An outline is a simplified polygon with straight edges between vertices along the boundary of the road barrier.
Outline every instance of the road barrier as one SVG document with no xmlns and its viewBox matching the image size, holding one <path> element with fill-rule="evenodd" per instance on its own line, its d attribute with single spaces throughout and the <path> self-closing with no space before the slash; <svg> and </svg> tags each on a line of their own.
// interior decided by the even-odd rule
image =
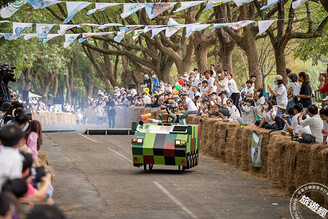
<svg viewBox="0 0 328 219">
<path fill-rule="evenodd" d="M 32 113 L 32 117 L 34 120 L 38 120 L 42 125 L 53 125 L 72 124 L 76 124 L 76 117 L 74 114 L 61 112 L 61 113 L 50 112 L 38 113 L 34 112 Z"/>
<path fill-rule="evenodd" d="M 291 138 L 283 135 L 279 132 L 275 132 L 269 133 L 269 130 L 261 129 L 250 126 L 241 127 L 238 122 L 223 122 L 216 118 L 203 118 L 193 115 L 189 115 L 186 119 L 187 124 L 200 124 L 200 153 L 216 158 L 246 172 L 248 172 L 256 176 L 268 179 L 273 187 L 282 190 L 285 194 L 290 195 L 300 186 L 306 183 L 313 182 L 321 183 L 328 186 L 328 146 L 320 144 L 304 144 L 289 140 Z M 117 125 L 119 129 L 121 126 L 130 127 L 132 122 L 141 120 L 140 115 L 148 113 L 152 114 L 152 118 L 158 118 L 158 114 L 166 111 L 156 110 L 151 110 L 151 108 L 135 107 L 124 108 L 116 111 L 116 122 L 120 121 Z M 262 136 L 261 151 L 261 157 L 262 167 L 253 167 L 251 157 L 251 145 L 252 133 Z"/>
</svg>

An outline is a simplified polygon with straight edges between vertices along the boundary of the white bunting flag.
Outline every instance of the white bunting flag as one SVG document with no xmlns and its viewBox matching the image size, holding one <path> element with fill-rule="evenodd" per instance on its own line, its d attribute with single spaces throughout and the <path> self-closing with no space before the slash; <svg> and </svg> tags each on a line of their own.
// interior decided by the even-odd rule
<svg viewBox="0 0 328 219">
<path fill-rule="evenodd" d="M 152 37 L 150 38 L 153 38 L 162 31 L 166 29 L 165 27 L 163 28 L 153 28 L 152 31 Z"/>
<path fill-rule="evenodd" d="M 58 30 L 58 34 L 63 35 L 65 34 L 67 30 L 77 27 L 77 25 L 60 25 L 60 30 Z"/>
<path fill-rule="evenodd" d="M 218 24 L 214 24 L 212 28 L 211 26 L 210 29 L 217 29 L 225 27 L 231 25 L 231 23 L 216 23 Z"/>
<path fill-rule="evenodd" d="M 172 26 L 166 27 L 165 34 L 166 37 L 170 37 L 182 28 L 182 25 L 178 25 L 180 26 Z"/>
<path fill-rule="evenodd" d="M 174 11 L 173 12 L 175 13 L 189 8 L 192 7 L 196 6 L 204 2 L 205 1 L 188 1 L 184 2 L 181 2 L 181 7 L 178 9 Z"/>
<path fill-rule="evenodd" d="M 164 26 L 162 25 L 149 25 L 151 26 L 146 26 L 143 31 L 145 32 L 143 33 L 146 33 L 155 28 L 158 28 Z"/>
<path fill-rule="evenodd" d="M 27 0 L 28 3 L 31 4 L 34 9 L 42 9 L 50 6 L 56 4 L 61 3 L 61 1 L 57 1 L 51 0 L 52 1 L 44 0 Z"/>
<path fill-rule="evenodd" d="M 165 35 L 166 37 L 170 37 L 178 31 L 184 26 L 182 25 L 177 22 L 172 18 L 170 18 L 167 25 L 169 26 L 167 28 L 166 26 Z"/>
<path fill-rule="evenodd" d="M 303 4 L 309 0 L 297 0 L 293 2 L 292 3 L 292 8 L 295 9 L 299 6 Z"/>
<path fill-rule="evenodd" d="M 239 29 L 244 27 L 252 23 L 254 23 L 254 21 L 246 20 L 242 21 L 240 21 L 232 23 L 231 22 L 228 26 L 236 30 L 240 30 Z"/>
<path fill-rule="evenodd" d="M 98 27 L 98 29 L 104 29 L 108 27 L 117 26 L 124 26 L 122 24 L 114 23 L 107 23 L 109 24 L 100 25 L 102 26 Z"/>
<path fill-rule="evenodd" d="M 163 3 L 144 3 L 145 5 L 145 9 L 148 16 L 150 20 L 156 17 L 167 10 L 174 6 L 178 2 L 167 2 Z"/>
<path fill-rule="evenodd" d="M 75 15 L 77 13 L 81 10 L 90 5 L 92 3 L 88 2 L 66 2 L 67 9 L 68 15 L 66 19 L 65 19 L 63 23 L 68 23 Z"/>
<path fill-rule="evenodd" d="M 38 34 L 24 34 L 24 40 L 28 40 L 33 38 L 37 38 L 38 36 Z"/>
<path fill-rule="evenodd" d="M 26 4 L 26 0 L 18 0 L 13 3 L 11 3 L 7 6 L 0 9 L 0 16 L 3 18 L 8 18 L 10 17 L 17 11 Z"/>
<path fill-rule="evenodd" d="M 123 5 L 123 14 L 122 12 L 121 17 L 122 19 L 126 18 L 132 14 L 133 14 L 142 9 L 145 7 L 144 3 L 127 3 Z"/>
<path fill-rule="evenodd" d="M 102 25 L 94 24 L 89 24 L 86 23 L 82 24 L 76 25 L 77 28 L 81 28 L 86 26 L 95 27 L 99 27 Z"/>
<path fill-rule="evenodd" d="M 30 23 L 23 23 L 13 22 L 13 35 L 22 36 L 23 33 L 34 24 Z"/>
<path fill-rule="evenodd" d="M 23 35 L 18 36 L 20 35 L 15 35 L 11 33 L 5 33 L 4 37 L 5 39 L 10 41 L 15 40 L 19 37 Z"/>
<path fill-rule="evenodd" d="M 258 21 L 259 35 L 260 35 L 266 31 L 272 24 L 274 21 L 277 21 L 275 20 L 264 20 L 262 21 Z"/>
<path fill-rule="evenodd" d="M 254 0 L 233 0 L 238 7 L 244 5 L 253 1 Z"/>
<path fill-rule="evenodd" d="M 96 12 L 100 11 L 104 11 L 105 9 L 121 4 L 119 3 L 95 3 L 95 9 L 92 9 L 87 12 L 87 15 L 90 15 Z"/>
<path fill-rule="evenodd" d="M 181 25 L 172 18 L 169 18 L 168 24 L 166 25 L 171 26 L 176 26 Z"/>
<path fill-rule="evenodd" d="M 81 34 L 65 34 L 65 39 L 64 48 L 66 48 Z"/>
<path fill-rule="evenodd" d="M 232 1 L 230 0 L 211 0 L 210 2 L 209 0 L 206 6 L 205 10 L 209 10 L 211 8 L 218 6 L 227 2 Z"/>
<path fill-rule="evenodd" d="M 7 23 L 11 22 L 7 20 L 4 20 L 0 21 L 0 23 Z M 1 33 L 0 32 L 0 34 L 1 34 Z"/>
<path fill-rule="evenodd" d="M 41 39 L 45 39 L 47 36 L 49 32 L 53 27 L 56 24 L 36 24 L 36 28 L 37 34 L 40 40 Z"/>
<path fill-rule="evenodd" d="M 55 38 L 59 36 L 61 36 L 61 34 L 48 34 L 46 39 L 43 39 L 43 44 L 44 44 L 50 40 Z"/>
<path fill-rule="evenodd" d="M 268 0 L 267 3 L 268 4 L 260 8 L 260 10 L 263 10 L 272 6 L 282 1 L 283 0 Z"/>
<path fill-rule="evenodd" d="M 186 33 L 185 37 L 187 37 L 187 38 L 192 34 L 196 32 L 202 31 L 203 30 L 209 26 L 211 25 L 209 24 L 201 24 L 195 23 L 197 24 L 188 24 L 186 27 Z"/>
<path fill-rule="evenodd" d="M 99 33 L 82 33 L 82 38 L 80 38 L 79 37 L 78 42 L 81 43 L 91 37 L 96 36 L 102 36 L 111 34 L 114 32 L 103 32 Z"/>
<path fill-rule="evenodd" d="M 144 30 L 135 30 L 134 32 L 134 36 L 132 37 L 134 41 L 135 40 L 143 33 L 144 33 Z"/>
</svg>

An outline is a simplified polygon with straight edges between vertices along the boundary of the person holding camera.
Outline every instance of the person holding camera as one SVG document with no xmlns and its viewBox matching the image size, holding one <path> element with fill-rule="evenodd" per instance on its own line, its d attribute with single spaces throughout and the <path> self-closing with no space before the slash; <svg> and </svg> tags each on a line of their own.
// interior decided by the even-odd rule
<svg viewBox="0 0 328 219">
<path fill-rule="evenodd" d="M 11 80 L 11 82 L 16 82 L 16 78 L 13 72 L 16 67 L 12 66 L 10 69 L 8 64 L 4 64 L 1 66 L 0 73 L 0 83 L 1 81 L 0 97 L 4 100 L 11 100 L 11 96 L 8 88 L 8 84 Z"/>
</svg>

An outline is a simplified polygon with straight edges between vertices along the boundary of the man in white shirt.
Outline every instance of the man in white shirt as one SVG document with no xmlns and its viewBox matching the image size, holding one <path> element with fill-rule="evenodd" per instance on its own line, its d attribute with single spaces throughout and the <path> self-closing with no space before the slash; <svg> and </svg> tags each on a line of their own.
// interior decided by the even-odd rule
<svg viewBox="0 0 328 219">
<path fill-rule="evenodd" d="M 148 95 L 144 93 L 143 98 L 144 105 L 147 107 L 150 107 L 151 103 L 151 99 Z"/>
<path fill-rule="evenodd" d="M 301 112 L 299 117 L 298 120 L 298 125 L 299 123 L 302 127 L 309 126 L 312 134 L 310 134 L 302 133 L 302 137 L 304 142 L 307 143 L 315 143 L 313 142 L 322 143 L 323 141 L 323 137 L 322 132 L 323 126 L 323 122 L 318 113 L 318 109 L 316 105 L 310 105 L 307 110 L 309 117 L 308 119 L 302 120 L 303 115 L 303 111 Z"/>
<path fill-rule="evenodd" d="M 197 112 L 197 108 L 194 102 L 186 95 L 183 96 L 183 101 L 185 105 L 185 109 L 187 109 L 187 111 L 183 111 L 184 114 L 196 114 Z"/>
<path fill-rule="evenodd" d="M 1 128 L 0 133 L 0 139 L 3 145 L 0 148 L 0 192 L 3 183 L 8 179 L 21 178 L 22 174 L 23 162 L 24 158 L 18 150 L 24 143 L 23 133 L 21 129 L 17 126 L 12 124 L 8 124 Z"/>
</svg>

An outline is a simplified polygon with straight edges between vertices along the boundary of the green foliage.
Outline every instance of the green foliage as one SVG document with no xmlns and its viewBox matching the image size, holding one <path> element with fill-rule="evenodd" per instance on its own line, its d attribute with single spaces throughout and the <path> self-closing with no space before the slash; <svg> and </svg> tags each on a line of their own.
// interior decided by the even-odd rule
<svg viewBox="0 0 328 219">
<path fill-rule="evenodd" d="M 8 5 L 10 3 L 12 3 L 16 1 L 17 0 L 0 0 L 0 8 L 1 8 Z"/>
</svg>

